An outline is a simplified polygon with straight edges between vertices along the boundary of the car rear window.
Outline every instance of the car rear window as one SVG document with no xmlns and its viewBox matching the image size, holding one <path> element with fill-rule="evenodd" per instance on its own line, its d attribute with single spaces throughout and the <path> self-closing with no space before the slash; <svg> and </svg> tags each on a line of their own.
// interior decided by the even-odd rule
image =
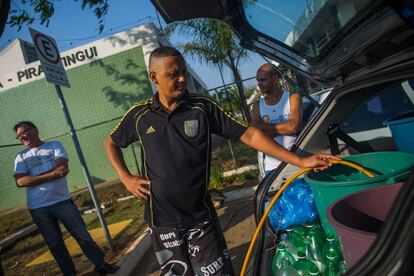
<svg viewBox="0 0 414 276">
<path fill-rule="evenodd" d="M 284 44 L 309 57 L 316 57 L 320 55 L 331 40 L 337 36 L 347 23 L 351 21 L 358 13 L 366 8 L 373 0 L 343 1 L 334 0 L 320 1 L 296 0 L 295 1 L 275 0 L 243 0 L 243 6 L 246 17 L 250 25 L 258 31 Z"/>
<path fill-rule="evenodd" d="M 414 110 L 414 80 L 409 80 L 394 85 L 386 89 L 381 93 L 370 100 L 355 111 L 342 123 L 341 128 L 344 132 L 351 133 L 362 131 L 375 129 L 384 127 L 383 122 L 386 120 L 401 114 Z"/>
</svg>

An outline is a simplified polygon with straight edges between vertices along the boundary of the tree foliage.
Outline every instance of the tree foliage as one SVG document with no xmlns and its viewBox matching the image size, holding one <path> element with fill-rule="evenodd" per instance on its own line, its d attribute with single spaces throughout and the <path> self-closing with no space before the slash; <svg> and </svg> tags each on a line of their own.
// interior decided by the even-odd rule
<svg viewBox="0 0 414 276">
<path fill-rule="evenodd" d="M 239 40 L 230 27 L 224 22 L 212 19 L 192 19 L 187 21 L 175 22 L 166 27 L 166 33 L 170 35 L 174 33 L 190 38 L 190 42 L 184 43 L 181 47 L 185 54 L 202 63 L 221 67 L 226 66 L 232 71 L 246 118 L 249 120 L 250 116 L 245 99 L 243 86 L 238 68 L 239 64 L 244 61 L 249 57 L 248 51 L 239 45 Z"/>
<path fill-rule="evenodd" d="M 13 27 L 16 26 L 19 32 L 24 25 L 32 25 L 37 19 L 43 25 L 48 26 L 50 19 L 54 14 L 55 10 L 55 3 L 60 0 L 14 0 L 15 7 L 10 10 L 10 0 L 1 0 L 1 15 L 2 17 L 0 21 L 0 36 L 4 29 L 4 24 L 7 19 L 7 24 Z M 98 26 L 99 32 L 102 32 L 104 28 L 104 17 L 107 12 L 109 7 L 108 0 L 74 0 L 80 3 L 81 10 L 87 8 L 91 10 L 98 19 Z"/>
<path fill-rule="evenodd" d="M 224 108 L 229 111 L 233 112 L 236 110 L 241 110 L 240 102 L 237 90 L 237 86 L 233 85 L 232 86 L 224 88 L 222 88 L 216 92 L 217 96 L 216 96 L 219 101 Z"/>
<path fill-rule="evenodd" d="M 176 33 L 191 38 L 191 41 L 181 45 L 185 53 L 195 59 L 208 64 L 231 67 L 232 59 L 237 67 L 240 61 L 241 62 L 248 58 L 248 51 L 239 45 L 239 41 L 237 37 L 228 25 L 224 22 L 212 19 L 194 19 L 190 20 L 172 23 L 165 28 L 166 34 L 170 35 Z"/>
</svg>

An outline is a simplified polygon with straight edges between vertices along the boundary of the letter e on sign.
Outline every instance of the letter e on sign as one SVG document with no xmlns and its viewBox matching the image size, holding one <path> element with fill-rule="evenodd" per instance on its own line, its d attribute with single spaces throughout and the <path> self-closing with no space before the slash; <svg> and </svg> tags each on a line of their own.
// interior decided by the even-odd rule
<svg viewBox="0 0 414 276">
<path fill-rule="evenodd" d="M 43 69 L 47 82 L 67 87 L 70 87 L 66 72 L 62 63 L 57 45 L 53 38 L 30 28 L 30 31 L 35 48 L 38 54 L 38 56 L 44 70 Z"/>
</svg>

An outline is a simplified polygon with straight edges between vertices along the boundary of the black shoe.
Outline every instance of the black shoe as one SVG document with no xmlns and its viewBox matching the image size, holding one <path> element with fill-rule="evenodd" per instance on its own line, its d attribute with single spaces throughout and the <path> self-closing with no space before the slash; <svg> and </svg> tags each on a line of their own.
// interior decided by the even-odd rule
<svg viewBox="0 0 414 276">
<path fill-rule="evenodd" d="M 120 267 L 114 264 L 104 263 L 103 265 L 98 268 L 95 268 L 95 271 L 99 273 L 101 275 L 105 275 L 116 272 Z"/>
</svg>

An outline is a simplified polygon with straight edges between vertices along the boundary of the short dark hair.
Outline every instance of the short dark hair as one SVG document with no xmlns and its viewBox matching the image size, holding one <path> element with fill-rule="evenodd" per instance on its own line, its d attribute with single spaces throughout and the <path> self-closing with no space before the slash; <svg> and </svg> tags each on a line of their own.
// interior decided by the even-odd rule
<svg viewBox="0 0 414 276">
<path fill-rule="evenodd" d="M 170 47 L 159 47 L 152 51 L 149 58 L 149 71 L 153 71 L 154 70 L 158 60 L 165 57 L 173 56 L 178 57 L 176 56 L 182 57 L 182 55 L 176 48 Z"/>
<path fill-rule="evenodd" d="M 160 47 L 153 50 L 150 55 L 150 59 L 153 58 L 161 58 L 169 56 L 182 56 L 182 55 L 176 48 L 172 47 Z"/>
<path fill-rule="evenodd" d="M 24 125 L 27 125 L 32 128 L 37 128 L 35 124 L 33 122 L 29 121 L 22 121 L 20 122 L 19 122 L 15 125 L 13 129 L 14 129 L 14 132 L 16 132 L 18 128 Z"/>
</svg>

